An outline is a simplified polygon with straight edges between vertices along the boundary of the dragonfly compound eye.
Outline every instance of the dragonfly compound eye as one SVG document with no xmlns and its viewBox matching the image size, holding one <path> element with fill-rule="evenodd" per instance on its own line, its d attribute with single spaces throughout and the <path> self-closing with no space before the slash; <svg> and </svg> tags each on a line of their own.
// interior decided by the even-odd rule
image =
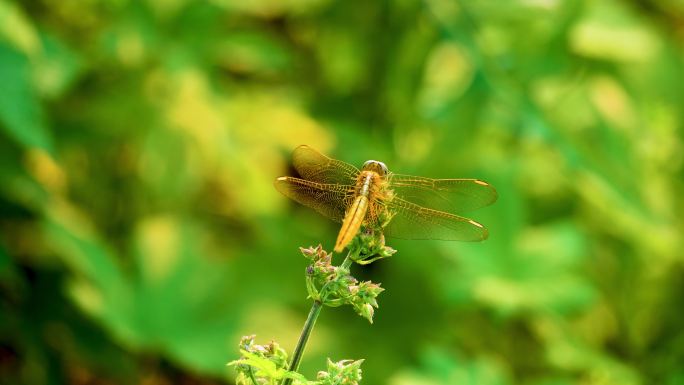
<svg viewBox="0 0 684 385">
<path fill-rule="evenodd" d="M 372 171 L 376 172 L 382 176 L 384 176 L 388 174 L 388 169 L 386 165 L 382 162 L 373 160 L 369 160 L 365 162 L 363 166 L 363 170 Z"/>
</svg>

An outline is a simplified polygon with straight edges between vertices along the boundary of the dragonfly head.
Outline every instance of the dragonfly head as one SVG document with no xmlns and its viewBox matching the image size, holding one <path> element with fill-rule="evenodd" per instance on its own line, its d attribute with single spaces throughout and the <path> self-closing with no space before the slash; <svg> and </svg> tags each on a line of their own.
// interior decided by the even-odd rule
<svg viewBox="0 0 684 385">
<path fill-rule="evenodd" d="M 382 162 L 373 160 L 367 160 L 363 165 L 362 170 L 367 171 L 372 171 L 377 173 L 381 176 L 385 177 L 388 173 L 388 169 L 386 165 Z"/>
</svg>

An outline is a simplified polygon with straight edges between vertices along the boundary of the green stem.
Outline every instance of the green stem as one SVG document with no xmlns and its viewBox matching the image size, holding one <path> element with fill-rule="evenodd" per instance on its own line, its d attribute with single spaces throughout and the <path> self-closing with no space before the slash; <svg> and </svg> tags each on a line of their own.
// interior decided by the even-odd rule
<svg viewBox="0 0 684 385">
<path fill-rule="evenodd" d="M 346 257 L 343 262 L 340 266 L 341 267 L 348 270 L 352 264 L 353 263 L 353 259 L 351 257 L 353 253 L 355 257 L 361 252 L 358 251 L 354 253 L 350 251 Z"/>
<path fill-rule="evenodd" d="M 254 385 L 259 385 L 255 377 L 254 370 L 252 366 L 249 366 L 249 374 L 250 378 Z"/>
<path fill-rule="evenodd" d="M 323 302 L 317 298 L 313 304 L 308 316 L 301 334 L 295 349 L 289 369 L 289 371 L 296 372 L 298 371 L 302 356 L 310 335 L 323 306 Z M 353 261 L 352 256 L 353 252 L 350 251 L 340 266 L 345 269 L 349 269 Z M 326 283 L 320 291 L 320 295 L 319 298 L 323 300 L 327 297 L 327 290 L 328 285 Z M 290 377 L 283 380 L 282 385 L 290 385 L 293 381 Z"/>
<path fill-rule="evenodd" d="M 322 302 L 316 300 L 313 304 L 308 316 L 301 334 L 295 349 L 291 364 L 289 370 L 295 372 L 297 371 L 307 342 L 322 308 Z M 281 385 L 291 385 L 292 379 L 290 378 L 285 378 Z"/>
</svg>

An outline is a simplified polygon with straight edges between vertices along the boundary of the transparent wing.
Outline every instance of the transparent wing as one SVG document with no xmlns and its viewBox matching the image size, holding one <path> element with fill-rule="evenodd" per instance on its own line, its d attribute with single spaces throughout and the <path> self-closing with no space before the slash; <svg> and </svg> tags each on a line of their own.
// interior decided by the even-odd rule
<svg viewBox="0 0 684 385">
<path fill-rule="evenodd" d="M 471 211 L 492 204 L 497 198 L 497 192 L 492 186 L 483 181 L 475 179 L 434 179 L 414 176 L 395 174 L 390 174 L 389 179 L 390 187 L 399 198 L 427 208 L 454 213 Z"/>
<path fill-rule="evenodd" d="M 284 195 L 297 202 L 313 209 L 325 216 L 337 222 L 342 222 L 345 212 L 347 206 L 353 198 L 353 188 L 350 186 L 335 184 L 323 184 L 292 177 L 283 176 L 276 179 L 274 183 L 276 189 Z"/>
<path fill-rule="evenodd" d="M 307 180 L 325 184 L 341 184 L 343 185 L 354 184 L 360 171 L 355 167 L 347 163 L 337 160 L 328 157 L 305 145 L 296 148 L 293 152 L 293 164 L 300 176 Z"/>
<path fill-rule="evenodd" d="M 406 239 L 426 239 L 468 241 L 480 241 L 488 238 L 488 231 L 480 224 L 467 218 L 419 206 L 395 196 L 391 201 L 386 203 L 387 210 L 395 214 L 385 229 L 384 234 L 391 237 Z"/>
</svg>

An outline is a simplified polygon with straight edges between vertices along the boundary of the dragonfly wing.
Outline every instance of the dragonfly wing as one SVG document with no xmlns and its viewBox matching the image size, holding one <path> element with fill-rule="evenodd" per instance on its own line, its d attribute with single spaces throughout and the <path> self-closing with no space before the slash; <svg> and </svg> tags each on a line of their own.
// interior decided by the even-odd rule
<svg viewBox="0 0 684 385">
<path fill-rule="evenodd" d="M 332 184 L 323 184 L 297 178 L 284 176 L 276 179 L 274 183 L 276 189 L 284 195 L 293 200 L 301 204 L 311 208 L 330 219 L 342 223 L 347 205 L 353 197 L 353 190 L 351 186 Z"/>
<path fill-rule="evenodd" d="M 497 192 L 492 186 L 485 182 L 477 179 L 434 179 L 407 175 L 391 174 L 389 178 L 390 187 L 395 193 L 400 198 L 424 207 L 447 212 L 466 212 L 490 205 L 497 199 Z"/>
<path fill-rule="evenodd" d="M 344 162 L 330 158 L 305 145 L 301 145 L 294 150 L 292 156 L 293 160 L 293 164 L 300 176 L 307 180 L 325 184 L 341 184 L 346 185 L 354 183 L 360 171 L 354 166 Z"/>
<path fill-rule="evenodd" d="M 384 234 L 391 237 L 406 239 L 426 239 L 468 241 L 480 241 L 488 238 L 488 231 L 480 224 L 467 218 L 419 206 L 395 196 L 391 201 L 386 203 L 387 208 L 394 216 L 385 229 Z"/>
</svg>

